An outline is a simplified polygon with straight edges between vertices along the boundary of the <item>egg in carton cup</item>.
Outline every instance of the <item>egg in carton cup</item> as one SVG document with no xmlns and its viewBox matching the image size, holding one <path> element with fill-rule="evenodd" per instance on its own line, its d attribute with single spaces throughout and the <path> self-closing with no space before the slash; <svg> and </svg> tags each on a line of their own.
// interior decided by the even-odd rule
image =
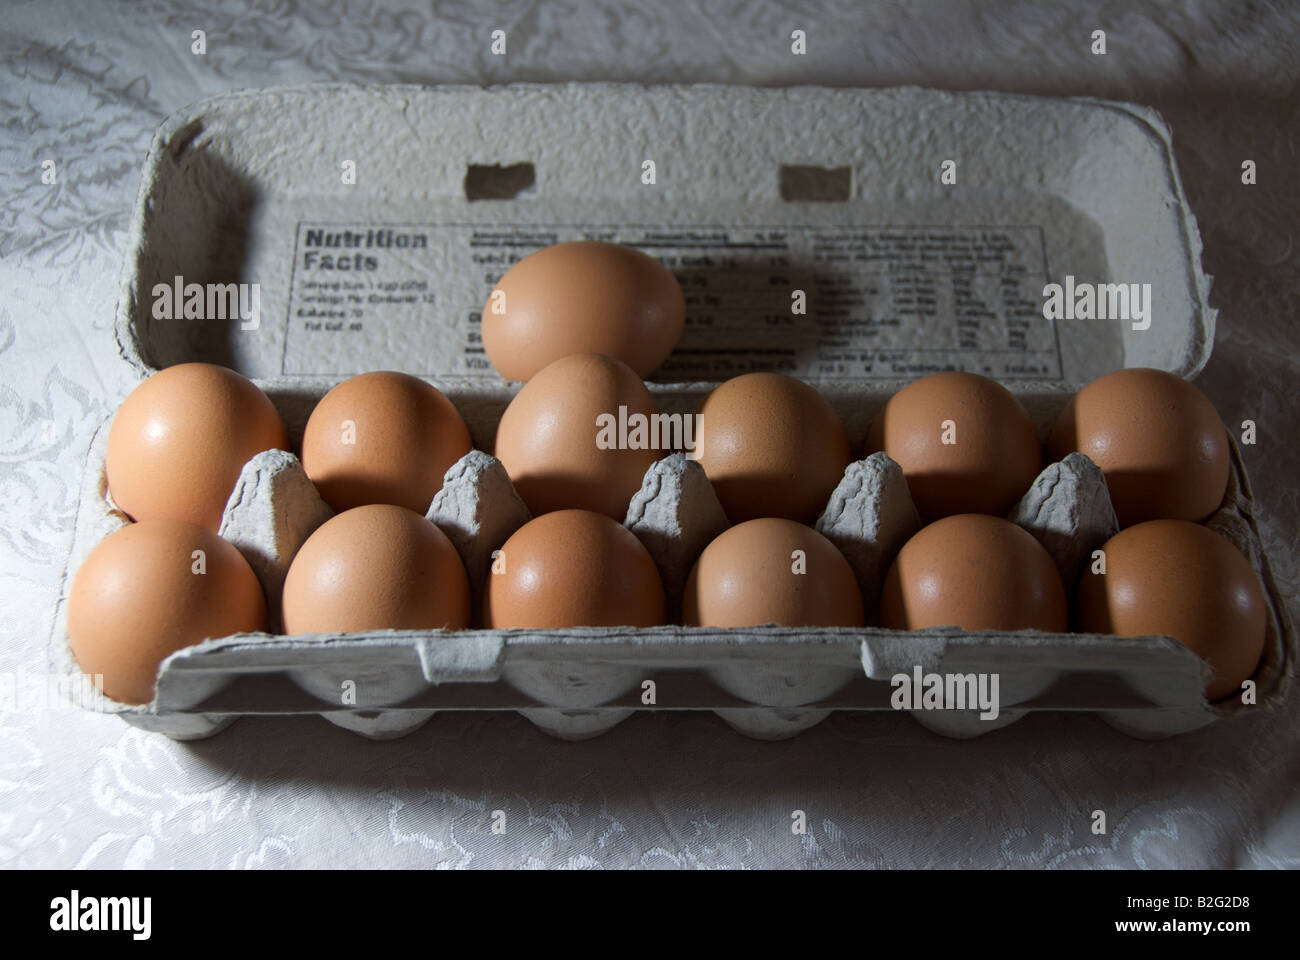
<svg viewBox="0 0 1300 960">
<path fill-rule="evenodd" d="M 310 409 L 333 384 L 362 369 L 407 368 L 441 389 L 459 408 L 478 448 L 453 466 L 428 512 L 465 561 L 476 611 L 492 555 L 529 516 L 500 463 L 484 452 L 513 393 L 484 363 L 475 313 L 500 273 L 521 251 L 571 239 L 623 242 L 661 256 L 687 290 L 688 333 L 649 388 L 662 411 L 691 415 L 721 378 L 771 366 L 813 383 L 856 439 L 903 379 L 937 368 L 969 368 L 1009 382 L 1043 435 L 1078 384 L 1120 366 L 1153 366 L 1190 378 L 1207 360 L 1214 329 L 1198 235 L 1173 164 L 1168 132 L 1154 112 L 1126 105 L 988 94 L 576 84 L 483 89 L 331 86 L 233 93 L 200 103 L 165 121 L 150 149 L 118 305 L 119 350 L 142 373 L 192 359 L 224 363 L 248 375 L 271 396 L 297 442 Z M 975 736 L 1037 710 L 1087 710 L 1133 736 L 1162 737 L 1278 701 L 1294 671 L 1295 638 L 1260 545 L 1240 452 L 1233 443 L 1228 495 L 1208 524 L 1242 550 L 1263 583 L 1269 615 L 1256 706 L 1205 704 L 1203 663 L 1175 640 L 1098 635 L 787 627 L 417 631 L 289 637 L 266 633 L 213 639 L 178 651 L 162 663 L 152 704 L 104 706 L 131 722 L 181 739 L 209 735 L 240 715 L 317 714 L 372 738 L 405 734 L 444 709 L 515 709 L 549 732 L 572 739 L 598 734 L 640 709 L 708 709 L 752 737 L 788 737 L 839 709 L 890 710 L 891 678 L 921 672 L 999 675 L 1002 706 L 995 721 L 973 711 L 913 711 L 920 723 L 947 736 Z M 273 605 L 294 552 L 330 514 L 292 454 L 270 450 L 247 463 L 222 517 L 221 533 L 244 553 Z M 846 556 L 870 605 L 896 551 L 920 522 L 897 464 L 878 453 L 852 463 L 815 524 Z M 676 454 L 651 465 L 624 521 L 654 557 L 675 610 L 690 566 L 727 520 L 699 464 Z M 1069 588 L 1081 564 L 1114 530 L 1114 514 L 1095 465 L 1077 454 L 1048 466 L 1008 516 L 1044 544 Z M 1104 280 L 1146 277 L 1160 294 L 1144 328 L 1082 316 L 1026 325 L 1044 280 Z M 258 284 L 263 323 L 162 320 L 149 309 L 157 283 L 181 277 Z M 90 450 L 66 586 L 89 548 L 125 521 L 106 492 L 103 429 Z M 823 319 L 789 323 L 755 287 L 813 290 Z M 864 323 L 854 299 L 887 296 L 909 322 Z M 62 602 L 50 645 L 55 664 L 73 672 Z M 935 277 L 952 280 L 956 333 L 941 321 Z M 935 274 L 956 261 L 994 264 L 1001 276 Z M 960 185 L 940 179 L 941 160 L 952 157 Z M 384 164 L 352 166 L 383 143 Z M 981 327 L 979 303 L 994 304 L 995 320 Z M 653 705 L 641 698 L 648 680 L 658 689 Z M 337 150 L 318 149 L 324 131 Z"/>
</svg>

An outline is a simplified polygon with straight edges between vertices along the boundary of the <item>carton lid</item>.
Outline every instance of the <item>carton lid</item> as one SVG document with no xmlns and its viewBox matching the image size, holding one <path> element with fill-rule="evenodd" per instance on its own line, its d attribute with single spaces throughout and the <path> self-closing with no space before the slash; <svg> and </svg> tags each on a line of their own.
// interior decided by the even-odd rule
<svg viewBox="0 0 1300 960">
<path fill-rule="evenodd" d="M 489 88 L 328 85 L 236 92 L 199 102 L 164 121 L 150 149 L 132 228 L 117 318 L 120 349 L 142 372 L 189 360 L 221 362 L 256 378 L 338 378 L 368 369 L 398 369 L 446 382 L 500 384 L 478 340 L 478 313 L 501 272 L 532 249 L 568 239 L 603 239 L 636 245 L 669 264 L 687 293 L 687 332 L 655 380 L 698 382 L 769 368 L 819 382 L 880 384 L 956 367 L 1047 390 L 1067 389 L 1123 366 L 1150 366 L 1193 377 L 1207 362 L 1215 329 L 1198 232 L 1174 165 L 1169 130 L 1153 110 L 1119 103 L 921 90 L 760 89 L 714 85 L 523 84 Z"/>
</svg>

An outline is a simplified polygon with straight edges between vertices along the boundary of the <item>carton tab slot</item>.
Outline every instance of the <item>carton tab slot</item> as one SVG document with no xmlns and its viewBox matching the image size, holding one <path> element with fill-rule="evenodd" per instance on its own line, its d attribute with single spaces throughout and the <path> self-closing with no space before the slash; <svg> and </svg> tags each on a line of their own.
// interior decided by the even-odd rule
<svg viewBox="0 0 1300 960">
<path fill-rule="evenodd" d="M 799 165 L 781 165 L 780 170 L 780 195 L 784 202 L 846 202 L 852 197 L 852 168 L 848 166 L 826 167 Z"/>
<path fill-rule="evenodd" d="M 523 199 L 535 195 L 535 169 L 531 162 L 506 165 L 468 165 L 464 182 L 465 193 L 467 201 Z"/>
</svg>

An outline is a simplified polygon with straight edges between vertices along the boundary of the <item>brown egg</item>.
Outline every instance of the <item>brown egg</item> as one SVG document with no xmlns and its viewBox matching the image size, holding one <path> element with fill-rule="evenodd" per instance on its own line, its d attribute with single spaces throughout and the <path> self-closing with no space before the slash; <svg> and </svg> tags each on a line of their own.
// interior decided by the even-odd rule
<svg viewBox="0 0 1300 960">
<path fill-rule="evenodd" d="M 352 508 L 330 519 L 310 536 L 293 559 L 284 584 L 282 618 L 285 634 L 344 633 L 384 629 L 462 629 L 469 625 L 469 582 L 458 552 L 444 533 L 420 514 L 396 505 L 378 504 Z"/>
<path fill-rule="evenodd" d="M 393 504 L 424 514 L 442 485 L 444 473 L 473 447 L 467 426 L 450 400 L 433 386 L 405 373 L 382 371 L 354 376 L 331 389 L 315 407 L 304 430 L 302 464 L 324 500 L 338 512 L 368 504 Z"/>
<path fill-rule="evenodd" d="M 1090 566 L 1081 577 L 1077 594 L 1079 630 L 1128 636 L 1165 635 L 1180 641 L 1209 663 L 1214 674 L 1206 689 L 1209 700 L 1219 700 L 1238 692 L 1243 681 L 1251 677 L 1259 663 L 1265 643 L 1266 611 L 1262 586 L 1246 558 L 1225 538 L 1202 525 L 1180 520 L 1146 521 L 1121 531 L 1104 544 L 1105 573 L 1094 574 Z"/>
<path fill-rule="evenodd" d="M 266 449 L 290 449 L 284 423 L 270 399 L 250 380 L 226 368 L 206 363 L 185 363 L 160 370 L 136 387 L 122 403 L 109 430 L 106 455 L 107 483 L 114 503 L 134 520 L 173 519 L 197 524 L 215 532 L 219 529 L 224 507 L 245 462 Z"/>
<path fill-rule="evenodd" d="M 86 675 L 103 675 L 103 692 L 110 698 L 126 704 L 145 704 L 153 699 L 158 666 L 171 653 L 204 640 L 266 629 L 266 598 L 252 570 L 237 548 L 202 526 L 169 519 L 140 520 L 109 535 L 91 551 L 75 575 L 67 604 L 67 627 L 72 652 Z"/>
<path fill-rule="evenodd" d="M 866 443 L 868 452 L 884 451 L 901 466 L 914 501 L 924 521 L 962 513 L 1006 514 L 1027 491 L 1042 468 L 1042 450 L 1037 431 L 1021 403 L 1005 387 L 986 377 L 966 372 L 943 372 L 917 379 L 892 396 L 870 427 Z"/>
<path fill-rule="evenodd" d="M 520 260 L 506 272 L 488 298 L 482 313 L 481 330 L 484 348 L 495 369 L 507 380 L 528 380 L 553 361 L 572 354 L 593 353 L 611 356 L 623 361 L 644 379 L 664 361 L 680 338 L 684 323 L 684 298 L 676 278 L 655 259 L 630 247 L 612 243 L 572 242 L 549 246 Z"/>
<path fill-rule="evenodd" d="M 634 449 L 632 445 L 649 439 L 649 431 L 639 439 L 629 431 L 619 438 L 620 408 L 624 408 L 629 425 L 636 416 L 649 425 L 659 410 L 637 374 L 624 363 L 609 357 L 578 353 L 556 361 L 534 376 L 513 399 L 499 421 L 494 454 L 501 461 L 519 494 L 534 515 L 567 508 L 597 511 L 622 522 L 631 498 L 640 487 L 647 468 L 667 452 L 663 449 Z"/>
<path fill-rule="evenodd" d="M 1025 629 L 1062 633 L 1068 626 L 1067 602 L 1058 571 L 1048 552 L 1030 533 L 1003 518 L 981 514 L 963 514 L 943 518 L 924 527 L 904 545 L 887 573 L 881 599 L 881 626 L 893 629 L 916 630 L 928 627 L 954 625 L 969 631 L 1011 631 Z"/>
<path fill-rule="evenodd" d="M 732 524 L 760 517 L 779 517 L 810 523 L 822 512 L 850 461 L 850 446 L 845 430 L 828 402 L 814 388 L 800 380 L 774 373 L 751 373 L 728 380 L 713 390 L 701 408 L 696 454 Z"/>
<path fill-rule="evenodd" d="M 1089 456 L 1104 473 L 1121 528 L 1150 519 L 1178 519 L 1201 522 L 1219 508 L 1226 493 L 1229 471 L 1229 450 L 1226 429 L 1213 405 L 1196 387 L 1181 378 L 1161 370 L 1136 368 L 1116 371 L 1091 382 L 1076 395 L 1058 417 L 1049 440 L 1048 455 L 1053 462 L 1076 450 Z"/>
<path fill-rule="evenodd" d="M 485 590 L 483 623 L 486 628 L 525 628 L 546 629 L 585 626 L 655 626 L 666 622 L 666 599 L 659 572 L 647 550 L 630 531 L 604 514 L 572 509 L 548 513 L 532 520 L 515 532 L 496 555 Z"/>
<path fill-rule="evenodd" d="M 788 626 L 861 626 L 864 621 L 864 605 L 855 577 L 846 559 L 827 538 L 804 524 L 782 518 L 762 518 L 744 522 L 725 531 L 707 546 L 692 569 L 686 585 L 683 604 L 683 619 L 686 624 L 721 627 L 740 627 L 773 623 Z"/>
</svg>

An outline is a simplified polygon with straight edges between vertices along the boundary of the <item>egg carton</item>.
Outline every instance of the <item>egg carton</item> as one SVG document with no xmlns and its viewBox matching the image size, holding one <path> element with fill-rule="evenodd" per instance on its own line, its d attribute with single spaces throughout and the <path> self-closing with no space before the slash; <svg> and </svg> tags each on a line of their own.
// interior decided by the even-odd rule
<svg viewBox="0 0 1300 960">
<path fill-rule="evenodd" d="M 129 722 L 182 740 L 208 736 L 242 715 L 313 713 L 368 737 L 389 739 L 420 727 L 440 709 L 513 709 L 556 737 L 579 739 L 603 733 L 639 709 L 709 709 L 742 733 L 767 740 L 792 735 L 820 721 L 833 709 L 890 710 L 891 679 L 900 674 L 999 674 L 999 712 L 989 719 L 976 710 L 910 711 L 923 726 L 948 736 L 970 737 L 1007 725 L 1032 710 L 1088 710 L 1133 736 L 1154 737 L 1190 730 L 1247 708 L 1203 703 L 1204 664 L 1169 638 L 1126 638 L 1081 634 L 967 632 L 941 628 L 913 632 L 765 627 L 742 631 L 670 626 L 651 629 L 483 630 L 477 621 L 467 631 L 379 631 L 343 636 L 254 634 L 211 640 L 176 652 L 162 665 L 155 702 L 141 707 L 105 704 Z M 292 453 L 273 449 L 246 463 L 224 512 L 220 533 L 244 553 L 268 596 L 272 631 L 279 629 L 278 597 L 296 549 L 332 514 Z M 849 559 L 871 614 L 893 556 L 921 525 L 900 468 L 882 452 L 851 464 L 815 525 Z M 700 551 L 729 524 L 700 465 L 678 453 L 651 465 L 624 522 L 647 548 L 663 578 L 670 611 L 679 612 L 685 580 Z M 1093 552 L 1118 530 L 1103 476 L 1086 455 L 1073 454 L 1045 468 L 1008 517 L 1034 535 L 1050 553 L 1070 593 Z M 426 514 L 453 542 L 469 574 L 473 610 L 478 613 L 494 552 L 531 517 L 499 461 L 476 449 L 452 466 Z M 1207 522 L 1247 554 L 1268 589 L 1269 613 L 1265 655 L 1256 677 L 1262 703 L 1271 704 L 1290 663 L 1276 590 L 1259 547 L 1235 444 L 1230 489 L 1221 509 Z M 92 443 L 88 516 L 79 525 L 79 556 L 128 520 L 113 505 L 101 472 L 107 423 Z M 61 604 L 56 649 L 68 654 Z M 654 705 L 642 702 L 647 681 L 653 682 Z"/>
<path fill-rule="evenodd" d="M 461 410 L 478 448 L 452 467 L 428 512 L 461 552 L 478 608 L 492 552 L 529 517 L 500 464 L 488 455 L 500 413 L 519 387 L 496 378 L 475 345 L 477 311 L 503 267 L 528 250 L 565 239 L 617 239 L 662 256 L 687 290 L 688 331 L 650 389 L 663 412 L 693 413 L 717 382 L 749 369 L 773 368 L 805 378 L 827 397 L 854 440 L 902 382 L 937 366 L 971 369 L 1006 381 L 1044 434 L 1077 385 L 1119 366 L 1155 366 L 1191 378 L 1208 359 L 1214 324 L 1196 229 L 1173 164 L 1168 131 L 1154 112 L 1125 104 L 901 89 L 880 91 L 576 85 L 430 88 L 323 85 L 221 95 L 169 117 L 152 141 L 132 228 L 116 318 L 119 353 L 142 374 L 189 359 L 224 363 L 254 378 L 280 409 L 296 445 L 313 404 L 334 384 L 364 369 L 406 369 L 442 389 Z M 1264 584 L 1269 623 L 1255 706 L 1205 704 L 1203 663 L 1173 639 L 1064 634 L 779 627 L 441 631 L 217 638 L 176 652 L 161 665 L 155 701 L 142 707 L 100 703 L 132 724 L 183 740 L 211 735 L 239 716 L 316 714 L 370 738 L 398 737 L 444 710 L 515 710 L 549 733 L 572 740 L 600 734 L 638 710 L 707 710 L 755 738 L 794 736 L 836 710 L 891 710 L 891 678 L 901 674 L 997 674 L 1001 693 L 997 719 L 981 719 L 978 710 L 912 710 L 921 724 L 946 736 L 973 737 L 1040 710 L 1091 712 L 1133 737 L 1164 737 L 1279 702 L 1293 682 L 1297 640 L 1262 550 L 1240 451 L 1233 445 L 1229 493 L 1209 524 L 1242 549 Z M 965 342 L 936 354 L 934 322 L 969 331 L 941 306 L 928 310 L 923 245 L 1015 259 L 998 282 L 1005 291 L 1041 247 L 1041 279 L 1145 279 L 1158 291 L 1145 331 L 1117 322 L 1059 321 L 1050 342 L 1006 329 L 1018 353 Z M 247 464 L 226 508 L 221 532 L 245 553 L 267 592 L 274 626 L 284 572 L 301 542 L 330 514 L 291 453 L 268 451 Z M 871 609 L 891 559 L 919 522 L 897 465 L 878 453 L 851 464 L 816 524 L 847 556 Z M 677 454 L 653 465 L 624 521 L 655 558 L 675 611 L 689 566 L 727 522 L 699 465 Z M 1046 468 L 1009 516 L 1045 544 L 1071 593 L 1082 563 L 1114 530 L 1114 514 L 1095 465 L 1078 454 Z M 374 247 L 378 275 L 367 289 L 389 297 L 426 283 L 420 306 L 362 305 L 362 323 L 302 320 L 308 303 L 330 307 L 302 277 L 303 248 L 329 230 L 362 246 L 367 230 L 426 236 L 425 248 Z M 66 590 L 84 554 L 121 523 L 103 479 L 104 426 L 89 449 L 72 550 L 50 640 L 51 669 L 76 674 L 66 638 Z M 150 310 L 154 286 L 178 276 L 198 282 L 257 282 L 262 322 L 158 320 Z M 750 287 L 711 292 L 738 275 L 756 286 L 802 283 L 833 308 L 799 328 L 726 330 L 716 301 L 749 297 Z M 913 321 L 870 328 L 868 350 L 852 322 L 836 327 L 835 296 L 847 276 L 863 290 L 895 282 L 865 273 L 881 253 L 913 271 L 913 285 L 893 294 L 914 304 Z M 956 157 L 962 187 L 940 186 L 939 162 Z M 658 159 L 658 182 L 639 180 L 648 155 Z M 843 369 L 845 336 L 862 369 Z M 339 176 L 340 162 L 352 162 L 353 183 Z M 829 244 L 838 267 L 816 258 Z"/>
</svg>

